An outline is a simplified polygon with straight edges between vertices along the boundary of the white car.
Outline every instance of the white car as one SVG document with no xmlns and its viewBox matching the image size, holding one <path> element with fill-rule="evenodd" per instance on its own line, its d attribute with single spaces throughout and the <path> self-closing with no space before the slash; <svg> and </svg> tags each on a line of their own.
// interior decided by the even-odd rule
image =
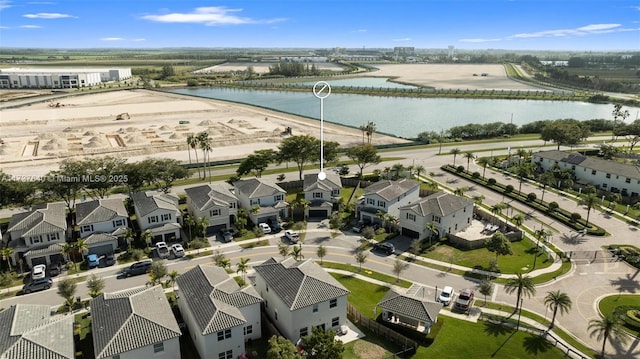
<svg viewBox="0 0 640 359">
<path fill-rule="evenodd" d="M 42 279 L 46 277 L 46 265 L 42 264 L 38 264 L 40 265 L 35 265 L 32 269 L 32 271 L 31 276 L 33 280 L 40 279 Z"/>
<path fill-rule="evenodd" d="M 450 286 L 445 286 L 441 292 L 439 298 L 438 296 L 438 301 L 442 303 L 443 303 L 444 306 L 448 306 L 451 302 L 453 298 L 454 294 L 454 289 Z"/>
<path fill-rule="evenodd" d="M 169 257 L 170 254 L 169 249 L 166 243 L 164 242 L 157 242 L 156 245 L 156 250 L 159 258 L 165 258 Z"/>
<path fill-rule="evenodd" d="M 269 225 L 265 223 L 259 223 L 259 227 L 265 235 L 271 233 L 271 229 Z"/>
<path fill-rule="evenodd" d="M 287 229 L 286 231 L 285 229 L 284 235 L 290 243 L 294 243 L 292 244 L 298 243 L 299 239 L 299 234 L 295 231 Z"/>
<path fill-rule="evenodd" d="M 185 253 L 182 245 L 178 243 L 171 245 L 171 252 L 173 253 L 174 257 L 178 258 L 183 257 Z"/>
</svg>

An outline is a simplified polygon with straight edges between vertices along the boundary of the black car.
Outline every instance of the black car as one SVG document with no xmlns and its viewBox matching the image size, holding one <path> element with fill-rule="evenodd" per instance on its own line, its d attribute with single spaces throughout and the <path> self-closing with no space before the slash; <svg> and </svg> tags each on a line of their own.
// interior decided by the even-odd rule
<svg viewBox="0 0 640 359">
<path fill-rule="evenodd" d="M 99 258 L 100 264 L 100 266 L 111 266 L 115 264 L 116 262 L 115 256 L 112 254 L 107 254 L 109 255 L 104 255 Z"/>
<path fill-rule="evenodd" d="M 374 249 L 385 253 L 388 255 L 395 253 L 395 248 L 393 244 L 388 242 L 385 242 L 381 243 L 377 243 L 374 245 Z"/>
<path fill-rule="evenodd" d="M 127 268 L 122 272 L 125 277 L 141 275 L 149 272 L 151 268 L 152 261 L 140 261 L 142 262 L 137 262 L 133 264 L 128 268 Z"/>
<path fill-rule="evenodd" d="M 54 277 L 60 274 L 62 270 L 62 264 L 58 263 L 54 264 L 53 264 L 48 268 L 49 274 L 49 276 Z"/>
<path fill-rule="evenodd" d="M 35 279 L 28 283 L 23 286 L 22 292 L 26 294 L 33 292 L 50 289 L 53 283 L 51 279 L 49 278 L 42 278 L 40 279 Z"/>
</svg>

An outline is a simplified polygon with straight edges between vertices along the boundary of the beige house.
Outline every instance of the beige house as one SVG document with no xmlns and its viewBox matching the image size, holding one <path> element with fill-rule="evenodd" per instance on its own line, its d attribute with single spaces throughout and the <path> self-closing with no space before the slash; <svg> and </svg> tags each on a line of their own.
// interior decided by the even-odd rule
<svg viewBox="0 0 640 359">
<path fill-rule="evenodd" d="M 207 235 L 212 235 L 221 230 L 228 229 L 235 223 L 237 216 L 238 204 L 238 200 L 231 190 L 224 187 L 220 184 L 213 185 L 209 184 L 195 187 L 185 188 L 187 209 L 194 218 L 205 218 L 208 220 Z"/>
<path fill-rule="evenodd" d="M 303 189 L 305 195 L 305 199 L 311 203 L 309 207 L 305 209 L 305 218 L 313 217 L 324 218 L 328 218 L 334 209 L 337 209 L 337 204 L 339 203 L 342 186 L 341 178 L 337 173 L 330 171 L 326 173 L 326 178 L 322 180 L 318 179 L 318 174 L 304 174 Z"/>
<path fill-rule="evenodd" d="M 399 208 L 399 221 L 402 235 L 412 238 L 441 238 L 450 233 L 455 233 L 463 231 L 471 225 L 473 217 L 474 201 L 468 198 L 454 195 L 444 192 L 438 192 L 412 203 Z M 434 227 L 434 233 L 429 229 L 430 225 Z"/>
<path fill-rule="evenodd" d="M 181 236 L 181 213 L 179 209 L 179 200 L 178 196 L 172 193 L 164 193 L 153 191 L 147 191 L 143 192 L 136 192 L 132 196 L 136 216 L 136 220 L 141 231 L 149 230 L 152 236 L 148 245 L 152 246 L 161 241 L 170 242 L 174 242 L 180 240 Z"/>
<path fill-rule="evenodd" d="M 234 184 L 235 190 L 235 194 L 238 199 L 240 207 L 246 209 L 252 222 L 256 224 L 261 223 L 267 223 L 271 221 L 276 221 L 280 218 L 286 217 L 286 213 L 288 205 L 285 199 L 286 195 L 286 191 L 274 183 L 261 178 L 250 178 L 237 181 Z M 254 207 L 258 210 L 254 211 Z"/>
</svg>

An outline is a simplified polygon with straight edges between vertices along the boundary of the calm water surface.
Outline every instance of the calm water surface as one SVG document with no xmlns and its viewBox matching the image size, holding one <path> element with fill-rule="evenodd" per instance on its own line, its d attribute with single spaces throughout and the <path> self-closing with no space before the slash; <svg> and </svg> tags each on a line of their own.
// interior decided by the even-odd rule
<svg viewBox="0 0 640 359">
<path fill-rule="evenodd" d="M 424 131 L 439 131 L 470 123 L 511 122 L 520 125 L 539 120 L 551 120 L 569 118 L 584 120 L 599 118 L 612 119 L 613 105 L 563 101 L 502 100 L 441 98 L 415 98 L 385 97 L 334 93 L 324 100 L 324 121 L 355 127 L 358 127 L 370 121 L 375 123 L 378 132 L 411 138 Z M 316 119 L 320 118 L 320 101 L 311 93 L 232 89 L 220 88 L 176 89 L 169 92 L 241 103 L 263 107 Z M 638 108 L 629 108 L 633 120 L 636 116 Z"/>
</svg>

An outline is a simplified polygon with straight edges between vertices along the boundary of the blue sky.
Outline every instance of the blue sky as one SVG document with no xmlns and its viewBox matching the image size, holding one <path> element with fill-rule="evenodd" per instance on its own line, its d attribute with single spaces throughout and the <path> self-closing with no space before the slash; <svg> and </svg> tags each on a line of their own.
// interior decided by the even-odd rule
<svg viewBox="0 0 640 359">
<path fill-rule="evenodd" d="M 449 45 L 462 49 L 564 50 L 640 50 L 640 0 L 299 0 L 233 0 L 219 1 L 179 0 L 54 0 L 50 1 L 0 0 L 0 47 L 87 48 L 150 48 L 173 47 L 296 48 L 391 48 L 397 46 L 412 46 L 418 48 L 445 48 Z"/>
</svg>

